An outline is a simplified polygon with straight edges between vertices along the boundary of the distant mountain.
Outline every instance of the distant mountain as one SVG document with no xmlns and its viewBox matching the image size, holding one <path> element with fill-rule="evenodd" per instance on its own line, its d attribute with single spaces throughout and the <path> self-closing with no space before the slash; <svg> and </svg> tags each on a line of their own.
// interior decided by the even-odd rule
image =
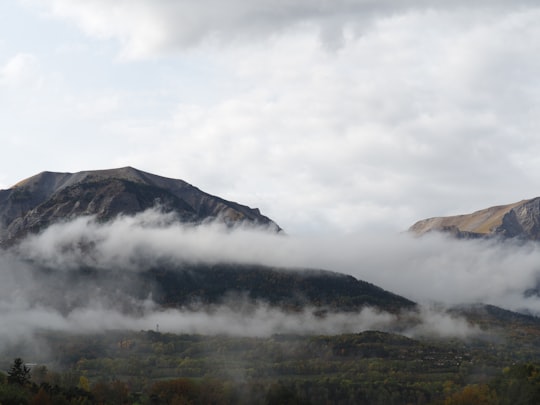
<svg viewBox="0 0 540 405">
<path fill-rule="evenodd" d="M 167 212 L 174 211 L 183 222 L 197 223 L 216 218 L 228 224 L 232 224 L 244 221 L 256 224 L 273 226 L 279 231 L 279 226 L 255 209 L 208 194 L 182 180 L 168 178 L 148 173 L 129 167 L 119 169 L 88 171 L 69 173 L 43 172 L 20 182 L 9 189 L 0 191 L 0 243 L 8 243 L 18 239 L 29 233 L 35 233 L 58 221 L 85 215 L 95 215 L 100 220 L 108 220 L 120 214 L 132 215 L 141 212 L 158 204 Z"/>
<path fill-rule="evenodd" d="M 448 312 L 454 315 L 464 317 L 471 323 L 480 325 L 486 328 L 498 328 L 502 329 L 507 328 L 511 330 L 510 324 L 516 328 L 540 328 L 540 318 L 531 314 L 511 311 L 497 306 L 477 303 L 478 304 L 464 304 L 451 308 Z"/>
<path fill-rule="evenodd" d="M 417 222 L 408 229 L 418 235 L 434 231 L 445 232 L 460 238 L 477 238 L 492 237 L 515 238 L 530 240 L 540 240 L 540 197 L 505 205 L 492 207 L 480 210 L 470 214 L 444 217 L 436 217 L 422 220 Z"/>
</svg>

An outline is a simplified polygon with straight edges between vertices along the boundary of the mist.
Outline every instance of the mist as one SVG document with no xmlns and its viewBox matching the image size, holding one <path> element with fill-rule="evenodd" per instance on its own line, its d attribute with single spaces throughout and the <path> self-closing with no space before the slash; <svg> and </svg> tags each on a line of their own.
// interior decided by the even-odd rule
<svg viewBox="0 0 540 405">
<path fill-rule="evenodd" d="M 356 234 L 336 236 L 307 237 L 279 234 L 270 229 L 246 225 L 228 227 L 215 221 L 196 226 L 179 223 L 173 215 L 155 209 L 133 216 L 122 216 L 111 222 L 99 223 L 92 216 L 50 226 L 40 234 L 29 236 L 13 247 L 2 251 L 0 258 L 0 323 L 11 326 L 0 331 L 0 340 L 13 341 L 26 334 L 45 329 L 69 332 L 92 332 L 116 329 L 159 329 L 164 332 L 268 336 L 275 333 L 301 333 L 334 334 L 374 329 L 396 332 L 411 336 L 426 335 L 464 337 L 481 334 L 480 330 L 463 319 L 451 315 L 443 309 L 434 309 L 430 304 L 435 302 L 448 306 L 480 302 L 532 313 L 540 312 L 540 299 L 534 294 L 524 295 L 525 291 L 536 287 L 539 273 L 540 251 L 537 243 L 502 242 L 493 240 L 455 240 L 436 234 L 417 238 L 407 234 Z M 292 271 L 308 268 L 323 269 L 349 274 L 420 303 L 420 311 L 395 315 L 367 308 L 355 313 L 328 312 L 325 316 L 318 315 L 313 307 L 299 312 L 286 312 L 263 302 L 252 302 L 240 296 L 222 304 L 197 308 L 164 309 L 155 304 L 151 295 L 135 298 L 129 293 L 131 276 L 155 264 L 164 262 L 173 264 L 192 263 L 231 263 L 266 265 Z M 90 282 L 68 283 L 75 269 L 87 268 L 112 269 L 121 273 L 105 283 L 95 285 Z M 38 277 L 42 268 L 53 269 L 55 277 Z M 70 305 L 62 307 L 66 300 Z"/>
<path fill-rule="evenodd" d="M 12 251 L 12 255 L 25 260 L 68 271 L 84 266 L 103 268 L 122 268 L 126 271 L 138 271 L 149 263 L 165 260 L 175 263 L 224 263 L 257 264 L 287 268 L 309 268 L 329 270 L 349 274 L 416 301 L 425 302 L 437 301 L 450 305 L 482 302 L 518 310 L 540 311 L 540 300 L 534 295 L 525 298 L 524 291 L 535 287 L 540 275 L 540 245 L 535 242 L 487 240 L 458 240 L 436 233 L 417 238 L 406 232 L 398 234 L 386 232 L 308 237 L 278 234 L 267 228 L 245 225 L 231 228 L 217 222 L 194 226 L 178 223 L 172 214 L 165 214 L 157 210 L 149 210 L 136 216 L 123 216 L 109 223 L 99 223 L 91 217 L 78 218 L 73 221 L 54 225 L 38 235 L 29 236 Z"/>
</svg>

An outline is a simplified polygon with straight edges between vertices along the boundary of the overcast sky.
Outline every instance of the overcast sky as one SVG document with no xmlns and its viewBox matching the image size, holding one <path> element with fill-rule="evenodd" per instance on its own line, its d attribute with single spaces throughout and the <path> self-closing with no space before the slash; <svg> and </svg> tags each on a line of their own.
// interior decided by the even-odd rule
<svg viewBox="0 0 540 405">
<path fill-rule="evenodd" d="M 399 231 L 425 217 L 460 213 L 540 195 L 540 5 L 537 1 L 347 0 L 32 0 L 4 0 L 0 4 L 0 188 L 7 188 L 21 179 L 45 170 L 72 172 L 129 165 L 156 174 L 183 179 L 212 194 L 259 208 L 291 234 L 364 232 L 373 229 Z"/>
</svg>

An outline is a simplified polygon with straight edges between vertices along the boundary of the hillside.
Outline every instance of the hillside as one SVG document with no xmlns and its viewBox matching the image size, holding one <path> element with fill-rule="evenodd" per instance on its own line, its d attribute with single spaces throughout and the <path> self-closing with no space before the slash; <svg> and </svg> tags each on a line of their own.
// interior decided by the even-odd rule
<svg viewBox="0 0 540 405">
<path fill-rule="evenodd" d="M 161 308 L 182 308 L 195 310 L 216 305 L 247 309 L 253 304 L 265 304 L 287 311 L 300 311 L 306 308 L 328 311 L 358 311 L 366 306 L 393 313 L 415 308 L 416 303 L 369 283 L 344 274 L 320 270 L 275 268 L 257 265 L 223 264 L 185 264 L 174 265 L 153 265 L 135 272 L 122 268 L 101 269 L 84 267 L 69 272 L 35 265 L 33 277 L 37 282 L 29 294 L 33 304 L 44 305 L 67 314 L 79 308 L 85 308 L 98 299 L 112 308 L 128 314 L 135 314 L 143 308 L 149 297 Z M 62 285 L 66 292 L 60 297 L 49 293 L 57 285 Z"/>
<path fill-rule="evenodd" d="M 139 331 L 112 331 L 96 334 L 58 333 L 43 332 L 34 337 L 32 344 L 14 343 L 0 354 L 0 369 L 9 370 L 15 353 L 37 364 L 32 371 L 32 386 L 21 387 L 6 384 L 0 377 L 0 400 L 4 403 L 28 403 L 29 398 L 36 399 L 31 403 L 142 404 L 170 403 L 263 404 L 453 404 L 538 404 L 540 397 L 540 366 L 534 364 L 540 354 L 540 322 L 536 319 L 525 320 L 513 315 L 492 325 L 482 324 L 483 335 L 465 340 L 408 337 L 380 331 L 365 331 L 353 334 L 319 335 L 278 334 L 266 337 L 219 336 L 161 333 L 153 330 Z M 487 307 L 472 311 L 478 316 L 485 310 L 496 316 L 500 310 Z M 173 401 L 178 397 L 192 401 Z"/>
<path fill-rule="evenodd" d="M 413 302 L 365 281 L 358 280 L 352 276 L 328 271 L 303 269 L 284 269 L 259 266 L 221 264 L 209 266 L 200 265 L 188 266 L 181 271 L 177 269 L 153 269 L 145 274 L 145 278 L 158 280 L 159 289 L 153 296 L 164 305 L 185 305 L 195 301 L 210 304 L 221 303 L 226 296 L 244 296 L 250 300 L 261 301 L 290 310 L 299 310 L 307 306 L 312 306 L 335 311 L 357 311 L 366 306 L 394 313 L 416 307 Z"/>
<path fill-rule="evenodd" d="M 368 306 L 395 313 L 416 306 L 413 302 L 368 283 L 343 274 L 318 270 L 272 268 L 253 264 L 217 263 L 202 258 L 196 264 L 152 255 L 132 257 L 123 266 L 100 263 L 100 253 L 91 241 L 83 238 L 83 243 L 75 241 L 59 250 L 58 255 L 69 254 L 70 249 L 81 249 L 80 254 L 68 271 L 57 265 L 48 265 L 39 260 L 21 257 L 36 282 L 14 287 L 24 289 L 33 305 L 45 305 L 66 314 L 78 308 L 84 308 L 97 300 L 114 309 L 132 314 L 142 309 L 148 299 L 162 308 L 196 308 L 202 306 L 229 304 L 235 300 L 262 303 L 292 311 L 300 310 L 307 306 L 332 311 L 356 311 Z M 78 217 L 92 215 L 100 222 L 106 222 L 120 215 L 131 216 L 158 205 L 162 211 L 174 213 L 178 221 L 195 225 L 216 220 L 231 225 L 247 222 L 268 227 L 271 232 L 280 231 L 279 226 L 255 209 L 208 194 L 181 180 L 167 178 L 127 167 L 119 169 L 65 173 L 43 172 L 20 182 L 9 189 L 0 191 L 0 239 L 5 248 L 18 256 L 19 242 L 27 235 L 44 231 L 52 224 L 69 221 Z M 62 284 L 65 293 L 60 296 L 50 293 Z M 117 242 L 121 247 L 123 235 L 119 233 Z M 93 258 L 87 264 L 85 257 Z"/>
<path fill-rule="evenodd" d="M 409 230 L 417 235 L 421 235 L 435 231 L 448 233 L 459 238 L 475 238 L 492 237 L 515 238 L 534 240 L 540 240 L 540 197 L 509 204 L 487 208 L 468 214 L 443 217 L 437 217 L 421 220 L 412 225 Z"/>
<path fill-rule="evenodd" d="M 256 224 L 272 226 L 279 231 L 279 226 L 255 209 L 208 194 L 182 180 L 172 179 L 148 173 L 129 167 L 119 169 L 88 171 L 68 173 L 42 172 L 18 183 L 9 189 L 0 191 L 0 243 L 7 244 L 18 240 L 28 234 L 38 232 L 53 223 L 85 215 L 94 215 L 100 220 L 108 220 L 120 214 L 132 215 L 158 205 L 165 211 L 175 213 L 182 222 L 197 223 L 213 219 L 218 219 L 228 224 L 238 223 L 244 221 Z"/>
</svg>

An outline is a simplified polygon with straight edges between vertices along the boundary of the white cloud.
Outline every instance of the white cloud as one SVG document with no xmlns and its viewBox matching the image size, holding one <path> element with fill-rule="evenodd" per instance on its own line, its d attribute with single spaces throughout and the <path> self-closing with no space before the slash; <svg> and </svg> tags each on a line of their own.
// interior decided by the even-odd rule
<svg viewBox="0 0 540 405">
<path fill-rule="evenodd" d="M 95 98 L 91 98 L 87 100 L 79 100 L 76 105 L 76 110 L 80 116 L 85 117 L 100 117 L 101 119 L 106 115 L 110 114 L 116 111 L 120 108 L 121 98 L 118 94 L 112 94 Z"/>
<path fill-rule="evenodd" d="M 0 86 L 13 87 L 23 87 L 32 88 L 41 84 L 41 79 L 39 73 L 38 60 L 34 55 L 26 53 L 18 53 L 10 59 L 2 66 L 0 68 Z"/>
<path fill-rule="evenodd" d="M 516 12 L 494 18 L 463 20 L 453 12 L 433 12 L 401 14 L 378 21 L 363 36 L 345 35 L 344 46 L 334 54 L 323 50 L 310 29 L 275 38 L 266 45 L 239 46 L 217 54 L 216 59 L 231 76 L 231 85 L 238 90 L 212 105 L 185 103 L 179 105 L 169 119 L 160 122 L 160 136 L 153 146 L 156 153 L 125 153 L 124 161 L 147 167 L 163 167 L 164 173 L 173 173 L 224 197 L 257 205 L 288 230 L 325 229 L 352 230 L 390 223 L 402 230 L 419 218 L 447 213 L 458 213 L 529 197 L 537 182 L 531 175 L 538 168 L 533 157 L 540 148 L 536 135 L 540 123 L 534 108 L 537 96 L 525 83 L 535 83 L 540 58 L 534 57 L 540 39 L 536 12 Z"/>
<path fill-rule="evenodd" d="M 112 1 L 98 0 L 26 0 L 24 3 L 42 5 L 53 16 L 74 21 L 84 32 L 97 38 L 118 40 L 123 45 L 123 54 L 128 57 L 142 57 L 168 50 L 189 47 L 205 41 L 267 38 L 307 24 L 316 27 L 320 37 L 329 47 L 342 45 L 344 27 L 354 26 L 356 32 L 363 32 L 373 19 L 422 10 L 457 10 L 463 12 L 479 10 L 480 13 L 489 13 L 496 9 L 506 10 L 510 7 L 504 2 L 480 1 L 476 3 L 414 0 L 408 1 L 373 1 L 329 0 L 263 1 L 235 0 L 229 1 L 225 8 L 222 2 L 214 0 L 202 2 L 188 1 L 179 1 L 119 0 Z M 512 8 L 536 5 L 533 1 L 512 2 Z"/>
<path fill-rule="evenodd" d="M 111 2 L 101 0 L 77 1 L 51 0 L 46 2 L 27 1 L 27 3 L 41 5 L 53 16 L 74 21 L 86 33 L 101 39 L 109 38 L 117 40 L 122 44 L 124 56 L 131 57 L 147 56 L 169 49 L 190 47 L 206 40 L 266 36 L 301 22 L 319 18 L 327 15 L 331 18 L 336 18 L 355 8 L 347 1 L 339 1 L 331 3 L 306 1 L 286 2 L 254 2 L 239 0 L 228 2 L 227 7 L 217 1 L 197 2 L 191 1 L 179 2 L 171 1 L 153 2 L 145 0 L 124 1 L 120 0 Z M 329 38 L 334 36 L 328 29 L 324 35 Z"/>
<path fill-rule="evenodd" d="M 16 250 L 2 251 L 0 255 L 0 323 L 12 325 L 0 333 L 0 344 L 18 339 L 39 330 L 93 332 L 120 328 L 134 330 L 153 329 L 158 323 L 161 331 L 180 333 L 228 334 L 244 336 L 266 336 L 276 333 L 311 333 L 322 334 L 353 333 L 374 329 L 401 333 L 410 336 L 447 336 L 461 338 L 482 334 L 480 329 L 432 302 L 453 305 L 482 302 L 539 313 L 540 299 L 534 296 L 524 298 L 523 291 L 537 284 L 540 246 L 535 243 L 518 245 L 491 241 L 457 241 L 434 235 L 418 239 L 407 235 L 372 234 L 368 235 L 351 235 L 347 238 L 297 238 L 277 235 L 261 229 L 239 227 L 233 230 L 214 224 L 192 227 L 174 223 L 172 216 L 149 211 L 133 217 L 123 217 L 106 224 L 99 224 L 88 218 L 51 226 L 41 234 L 27 238 Z M 366 308 L 347 313 L 331 312 L 325 317 L 314 315 L 313 307 L 297 313 L 288 313 L 264 303 L 231 296 L 223 304 L 204 307 L 167 309 L 159 308 L 150 298 L 137 299 L 129 293 L 131 286 L 126 280 L 135 280 L 134 273 L 165 261 L 169 263 L 205 262 L 255 263 L 273 266 L 304 268 L 324 268 L 348 273 L 419 301 L 421 305 L 418 311 L 409 311 L 397 315 Z M 115 270 L 115 278 L 101 283 L 95 275 L 75 283 L 72 272 L 87 267 Z M 43 266 L 55 272 L 50 278 L 42 274 Z M 71 286 L 58 296 L 58 283 Z"/>
<path fill-rule="evenodd" d="M 74 69 L 73 58 L 57 55 L 60 72 L 47 72 L 46 78 L 60 77 L 39 94 L 15 104 L 10 96 L 3 104 L 10 118 L 1 130 L 25 146 L 8 148 L 2 171 L 12 173 L 8 185 L 41 170 L 73 171 L 127 165 L 188 181 L 211 193 L 259 208 L 291 233 L 340 231 L 352 232 L 374 228 L 405 229 L 419 218 L 470 211 L 534 196 L 540 185 L 535 175 L 540 167 L 538 104 L 538 8 L 535 2 L 517 2 L 369 1 L 229 2 L 226 8 L 216 2 L 26 0 L 27 4 L 81 27 L 90 36 L 120 41 L 123 54 L 140 58 L 159 54 L 164 57 L 117 64 L 110 49 L 111 41 L 84 41 L 76 59 L 83 61 Z M 79 44 L 83 39 L 70 37 L 49 47 L 56 50 L 64 44 Z M 62 24 L 55 18 L 46 21 L 54 27 Z M 40 153 L 50 145 L 56 145 L 52 153 Z M 321 35 L 330 43 L 321 45 Z"/>
<path fill-rule="evenodd" d="M 171 263 L 202 262 L 260 263 L 273 266 L 326 267 L 336 270 L 351 270 L 358 275 L 373 277 L 377 273 L 383 273 L 402 287 L 408 278 L 416 280 L 415 297 L 448 299 L 432 281 L 442 273 L 435 266 L 439 260 L 434 247 L 449 249 L 448 258 L 455 261 L 453 268 L 448 268 L 443 289 L 463 288 L 468 291 L 453 291 L 448 303 L 462 303 L 461 299 L 482 297 L 494 302 L 509 291 L 519 296 L 517 289 L 524 287 L 524 278 L 532 271 L 528 266 L 539 257 L 537 249 L 528 252 L 534 255 L 528 262 L 523 260 L 523 251 L 517 251 L 508 260 L 521 268 L 522 275 L 502 273 L 496 264 L 500 257 L 488 246 L 472 245 L 457 251 L 450 241 L 441 239 L 415 240 L 408 238 L 373 241 L 373 237 L 357 238 L 350 240 L 301 240 L 277 235 L 262 229 L 241 227 L 231 230 L 216 224 L 191 227 L 172 222 L 172 217 L 152 210 L 133 217 L 122 217 L 110 223 L 99 224 L 88 218 L 51 226 L 40 235 L 28 237 L 18 248 L 0 253 L 0 323 L 12 325 L 0 332 L 0 346 L 41 330 L 89 332 L 123 329 L 135 330 L 153 329 L 158 323 L 161 331 L 180 333 L 227 334 L 243 336 L 267 336 L 276 333 L 337 334 L 376 330 L 392 331 L 412 336 L 436 335 L 462 338 L 481 334 L 480 329 L 461 318 L 430 306 L 421 306 L 419 311 L 409 311 L 396 315 L 366 307 L 354 312 L 330 312 L 321 318 L 310 306 L 299 312 L 287 312 L 263 302 L 253 302 L 244 297 L 230 296 L 220 305 L 200 306 L 196 309 L 178 308 L 161 309 L 149 298 L 138 299 L 130 295 L 131 285 L 125 280 L 135 280 L 134 273 L 148 268 L 164 260 Z M 72 272 L 79 272 L 81 268 L 114 269 L 115 277 L 100 284 L 99 275 L 74 277 Z M 482 287 L 471 285 L 477 281 L 474 271 L 484 275 L 488 270 L 494 278 L 503 276 L 507 283 L 485 281 Z M 69 286 L 58 296 L 58 284 Z M 419 278 L 428 286 L 425 290 L 419 289 Z"/>
<path fill-rule="evenodd" d="M 193 227 L 171 222 L 172 217 L 163 215 L 156 211 L 148 211 L 134 217 L 122 217 L 108 224 L 98 224 L 90 218 L 81 218 L 68 223 L 55 225 L 49 228 L 40 235 L 29 237 L 17 248 L 20 256 L 32 262 L 67 271 L 81 267 L 113 268 L 136 272 L 154 261 L 165 260 L 183 262 L 260 264 L 277 267 L 326 269 L 350 274 L 416 301 L 425 302 L 437 301 L 450 305 L 484 302 L 516 310 L 527 310 L 540 314 L 540 299 L 536 296 L 524 297 L 524 291 L 535 287 L 540 275 L 537 264 L 540 260 L 540 245 L 536 243 L 518 244 L 511 241 L 503 244 L 495 241 L 464 241 L 448 239 L 440 235 L 431 235 L 419 239 L 407 234 L 398 235 L 386 232 L 359 233 L 342 236 L 299 237 L 279 235 L 259 229 L 241 227 L 232 231 L 218 224 Z"/>
<path fill-rule="evenodd" d="M 425 308 L 418 312 L 407 313 L 410 326 L 404 331 L 399 331 L 400 321 L 396 315 L 365 308 L 355 313 L 329 313 L 323 317 L 314 315 L 313 308 L 307 308 L 303 311 L 295 313 L 285 312 L 262 303 L 245 304 L 249 307 L 248 312 L 224 306 L 207 308 L 196 311 L 177 309 L 148 309 L 142 314 L 126 314 L 113 307 L 106 307 L 99 303 L 78 308 L 67 314 L 63 314 L 51 308 L 40 306 L 31 306 L 25 303 L 0 300 L 0 322 L 11 327 L 0 330 L 0 349 L 6 344 L 12 344 L 23 339 L 30 339 L 34 333 L 46 330 L 83 333 L 94 333 L 112 330 L 152 330 L 158 325 L 160 331 L 167 333 L 184 333 L 214 335 L 221 334 L 236 336 L 268 336 L 279 333 L 330 335 L 345 333 L 357 333 L 369 330 L 378 330 L 400 332 L 409 336 L 430 336 L 464 338 L 483 334 L 478 327 L 470 324 L 462 318 Z"/>
</svg>

